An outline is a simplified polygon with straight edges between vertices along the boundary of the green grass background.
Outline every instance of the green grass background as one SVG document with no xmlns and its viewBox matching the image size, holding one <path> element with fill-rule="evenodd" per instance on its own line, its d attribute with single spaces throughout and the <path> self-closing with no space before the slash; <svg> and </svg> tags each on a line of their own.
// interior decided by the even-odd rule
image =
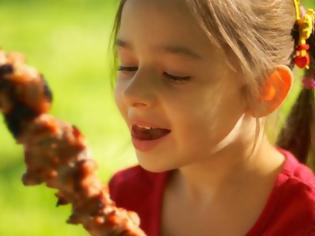
<svg viewBox="0 0 315 236">
<path fill-rule="evenodd" d="M 117 3 L 110 0 L 65 0 L 61 1 L 45 0 L 40 1 L 22 0 L 0 0 L 0 46 L 7 51 L 19 51 L 26 55 L 28 63 L 43 72 L 54 93 L 54 101 L 51 113 L 57 117 L 74 124 L 84 133 L 87 140 L 99 165 L 99 175 L 105 183 L 114 171 L 136 163 L 136 159 L 130 143 L 127 129 L 114 104 L 110 86 L 110 56 L 107 52 L 109 36 Z M 0 124 L 0 236 L 72 236 L 86 236 L 87 234 L 81 227 L 64 224 L 70 213 L 70 206 L 55 208 L 56 199 L 53 195 L 54 191 L 43 186 L 29 187 L 22 186 L 21 177 L 25 170 L 22 148 L 16 144 L 1 121 Z M 287 101 L 281 109 L 280 118 L 282 120 L 293 102 L 300 87 L 299 81 Z"/>
</svg>

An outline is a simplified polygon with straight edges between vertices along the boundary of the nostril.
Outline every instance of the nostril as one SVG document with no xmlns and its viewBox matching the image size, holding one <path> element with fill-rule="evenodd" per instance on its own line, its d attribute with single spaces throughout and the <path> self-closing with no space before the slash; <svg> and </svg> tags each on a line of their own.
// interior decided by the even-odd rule
<svg viewBox="0 0 315 236">
<path fill-rule="evenodd" d="M 137 108 L 138 107 L 139 108 L 144 107 L 148 107 L 148 104 L 141 102 L 134 102 L 132 105 L 132 106 Z"/>
<path fill-rule="evenodd" d="M 146 94 L 141 93 L 138 94 L 125 94 L 124 96 L 124 100 L 127 105 L 131 107 L 138 108 L 147 108 L 152 107 L 155 103 L 156 100 L 155 97 L 149 94 L 145 93 Z"/>
</svg>

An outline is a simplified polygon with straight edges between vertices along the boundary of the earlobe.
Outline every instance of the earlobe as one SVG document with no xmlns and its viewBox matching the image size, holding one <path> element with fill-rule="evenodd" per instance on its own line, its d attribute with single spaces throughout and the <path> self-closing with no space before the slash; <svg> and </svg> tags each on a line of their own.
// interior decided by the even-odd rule
<svg viewBox="0 0 315 236">
<path fill-rule="evenodd" d="M 292 86 L 293 80 L 293 74 L 291 70 L 286 66 L 280 65 L 272 72 L 263 85 L 260 89 L 260 96 L 258 100 L 258 105 L 251 113 L 253 116 L 258 117 L 266 116 L 278 108 L 283 102 L 287 96 Z"/>
</svg>

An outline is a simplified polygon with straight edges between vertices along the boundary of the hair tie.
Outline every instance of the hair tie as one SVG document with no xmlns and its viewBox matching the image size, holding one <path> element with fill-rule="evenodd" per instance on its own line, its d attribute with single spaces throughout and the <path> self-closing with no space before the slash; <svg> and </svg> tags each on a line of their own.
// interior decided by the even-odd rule
<svg viewBox="0 0 315 236">
<path fill-rule="evenodd" d="M 300 0 L 294 0 L 296 11 L 296 21 L 298 25 L 299 29 L 299 37 L 298 44 L 295 50 L 296 50 L 296 54 L 294 60 L 295 63 L 299 68 L 304 69 L 304 68 L 309 69 L 310 62 L 310 58 L 308 50 L 310 49 L 310 46 L 305 42 L 309 39 L 313 32 L 313 30 L 315 19 L 315 11 L 309 7 L 306 11 L 304 7 L 300 5 Z"/>
<path fill-rule="evenodd" d="M 311 75 L 305 75 L 303 79 L 303 88 L 306 89 L 315 90 L 315 76 Z"/>
</svg>

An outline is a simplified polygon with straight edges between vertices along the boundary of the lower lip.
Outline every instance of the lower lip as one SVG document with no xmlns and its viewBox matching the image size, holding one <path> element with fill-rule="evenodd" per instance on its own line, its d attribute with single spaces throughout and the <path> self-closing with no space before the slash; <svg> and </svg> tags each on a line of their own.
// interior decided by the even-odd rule
<svg viewBox="0 0 315 236">
<path fill-rule="evenodd" d="M 143 152 L 146 152 L 151 150 L 166 138 L 169 134 L 169 133 L 157 139 L 151 140 L 140 140 L 133 137 L 132 138 L 132 142 L 136 149 Z"/>
</svg>

